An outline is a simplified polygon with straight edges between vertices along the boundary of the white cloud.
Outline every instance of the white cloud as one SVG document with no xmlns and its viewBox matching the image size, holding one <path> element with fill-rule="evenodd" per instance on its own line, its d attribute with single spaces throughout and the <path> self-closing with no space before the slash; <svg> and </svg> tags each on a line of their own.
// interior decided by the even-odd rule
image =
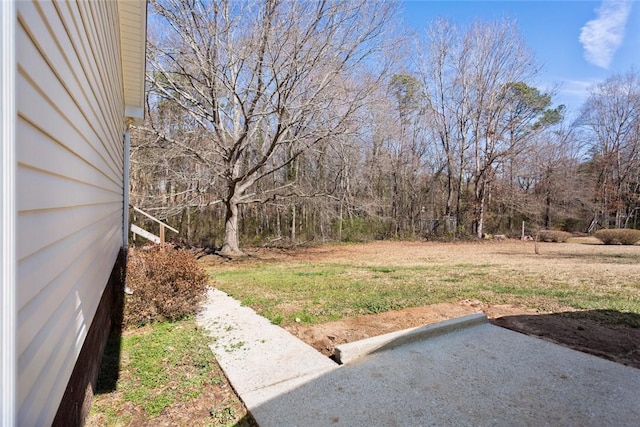
<svg viewBox="0 0 640 427">
<path fill-rule="evenodd" d="M 564 104 L 566 108 L 565 113 L 570 122 L 577 118 L 584 103 L 588 99 L 590 89 L 602 80 L 590 78 L 581 80 L 566 78 L 560 78 L 557 82 L 551 85 L 547 85 L 545 92 L 553 93 L 553 101 L 554 105 Z"/>
<path fill-rule="evenodd" d="M 602 4 L 597 10 L 597 18 L 587 22 L 582 28 L 579 40 L 582 44 L 584 48 L 584 56 L 587 61 L 597 66 L 607 69 L 615 53 L 620 46 L 623 40 L 625 32 L 625 26 L 631 10 L 632 2 L 628 0 L 603 0 Z"/>
<path fill-rule="evenodd" d="M 590 89 L 601 81 L 597 79 L 582 80 L 578 80 L 566 79 L 561 91 L 566 94 L 569 95 L 586 99 L 588 97 Z"/>
</svg>

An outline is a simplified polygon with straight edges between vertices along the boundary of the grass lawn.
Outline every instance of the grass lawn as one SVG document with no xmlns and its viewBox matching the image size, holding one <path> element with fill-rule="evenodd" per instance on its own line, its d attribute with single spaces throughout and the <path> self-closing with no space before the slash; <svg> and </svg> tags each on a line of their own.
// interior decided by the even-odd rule
<svg viewBox="0 0 640 427">
<path fill-rule="evenodd" d="M 88 426 L 175 425 L 204 426 L 237 426 L 250 425 L 246 415 L 246 410 L 233 391 L 207 345 L 212 340 L 196 327 L 193 319 L 171 323 L 159 323 L 136 329 L 128 330 L 120 337 L 112 336 L 105 352 L 100 375 L 90 414 L 87 422 Z"/>
<path fill-rule="evenodd" d="M 539 254 L 535 254 L 533 242 L 510 241 L 485 243 L 378 242 L 366 244 L 325 246 L 284 251 L 256 250 L 252 257 L 243 261 L 223 262 L 212 259 L 204 261 L 214 285 L 276 323 L 285 325 L 294 322 L 316 324 L 345 317 L 437 303 L 474 299 L 493 304 L 515 304 L 545 312 L 580 310 L 611 310 L 616 312 L 640 314 L 640 246 L 609 246 L 581 243 L 539 243 Z"/>
</svg>

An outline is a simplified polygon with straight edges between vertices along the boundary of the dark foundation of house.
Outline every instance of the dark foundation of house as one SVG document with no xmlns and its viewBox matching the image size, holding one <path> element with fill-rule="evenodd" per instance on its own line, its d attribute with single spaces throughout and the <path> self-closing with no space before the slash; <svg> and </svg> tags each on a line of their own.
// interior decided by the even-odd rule
<svg viewBox="0 0 640 427">
<path fill-rule="evenodd" d="M 122 327 L 122 312 L 124 300 L 124 288 L 126 268 L 126 250 L 122 249 L 117 258 L 84 343 L 78 358 L 52 425 L 64 427 L 75 426 L 82 426 L 88 415 L 96 386 L 103 354 L 111 333 L 119 334 Z"/>
</svg>

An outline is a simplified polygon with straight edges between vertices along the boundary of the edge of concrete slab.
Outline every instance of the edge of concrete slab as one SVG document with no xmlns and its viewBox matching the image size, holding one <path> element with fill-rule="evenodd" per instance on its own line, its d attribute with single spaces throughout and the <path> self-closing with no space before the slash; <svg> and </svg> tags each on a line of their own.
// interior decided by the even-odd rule
<svg viewBox="0 0 640 427">
<path fill-rule="evenodd" d="M 249 307 L 244 306 L 238 301 L 222 291 L 215 289 L 210 289 L 207 294 L 207 299 L 198 318 L 198 324 L 206 330 L 209 336 L 215 338 L 209 345 L 219 364 L 236 391 L 242 396 L 248 393 L 299 378 L 317 375 L 339 367 L 339 365 L 281 327 L 273 324 Z"/>
<path fill-rule="evenodd" d="M 336 346 L 335 351 L 335 360 L 342 365 L 351 362 L 374 352 L 384 351 L 398 347 L 402 345 L 424 339 L 449 333 L 462 329 L 486 323 L 488 322 L 487 316 L 482 313 L 477 313 L 432 324 L 390 333 Z"/>
</svg>

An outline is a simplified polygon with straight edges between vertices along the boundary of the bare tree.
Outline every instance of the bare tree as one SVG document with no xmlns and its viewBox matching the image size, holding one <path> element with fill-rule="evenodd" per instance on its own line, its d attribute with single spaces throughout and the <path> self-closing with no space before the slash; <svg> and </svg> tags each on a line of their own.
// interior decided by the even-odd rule
<svg viewBox="0 0 640 427">
<path fill-rule="evenodd" d="M 561 227 L 571 231 L 584 228 L 585 222 L 585 212 L 589 211 L 589 200 L 586 182 L 588 175 L 581 166 L 584 156 L 583 148 L 575 126 L 566 126 L 565 121 L 561 120 L 534 135 L 532 143 L 525 152 L 508 160 L 499 171 L 492 195 L 493 203 L 491 212 L 502 220 L 507 219 L 506 229 L 514 232 L 521 222 L 515 223 L 515 218 L 527 222 L 530 227 L 542 227 L 546 228 Z"/>
<path fill-rule="evenodd" d="M 497 167 L 507 156 L 516 155 L 528 138 L 520 138 L 516 141 L 509 138 L 517 121 L 529 121 L 530 114 L 513 114 L 521 100 L 512 85 L 531 80 L 539 70 L 533 61 L 533 55 L 526 47 L 514 22 L 503 21 L 489 24 L 475 23 L 464 37 L 465 50 L 469 61 L 465 69 L 459 71 L 469 76 L 463 79 L 469 83 L 471 109 L 470 120 L 473 162 L 473 185 L 474 213 L 473 228 L 478 238 L 483 236 L 487 200 L 489 196 Z"/>
<path fill-rule="evenodd" d="M 194 124 L 198 138 L 207 143 L 192 147 L 188 135 L 177 136 L 165 128 L 152 125 L 148 130 L 167 143 L 182 146 L 223 183 L 220 195 L 226 209 L 225 232 L 221 254 L 241 254 L 238 242 L 238 205 L 266 200 L 282 189 L 273 188 L 266 194 L 256 194 L 256 183 L 292 164 L 306 150 L 323 140 L 344 133 L 349 119 L 360 107 L 368 94 L 370 79 L 356 79 L 355 76 L 369 73 L 378 55 L 385 40 L 385 28 L 393 17 L 396 5 L 390 2 L 381 3 L 364 0 L 345 1 L 213 0 L 152 0 L 150 9 L 152 26 L 148 46 L 148 78 L 152 102 L 169 101 L 183 109 Z"/>
<path fill-rule="evenodd" d="M 605 227 L 613 226 L 618 228 L 627 226 L 630 219 L 634 218 L 640 208 L 640 190 L 638 180 L 638 170 L 640 170 L 640 73 L 634 69 L 623 75 L 616 75 L 597 85 L 591 89 L 591 93 L 582 110 L 579 122 L 587 131 L 591 141 L 590 148 L 593 156 L 592 160 L 596 175 L 595 201 L 598 211 L 595 216 Z"/>
<path fill-rule="evenodd" d="M 505 162 L 523 152 L 532 140 L 532 136 L 550 123 L 554 110 L 547 111 L 551 101 L 550 95 L 542 93 L 527 84 L 539 72 L 531 53 L 526 47 L 514 22 L 504 21 L 489 23 L 475 22 L 467 29 L 457 27 L 446 20 L 437 20 L 428 29 L 421 60 L 418 65 L 427 103 L 426 115 L 436 141 L 441 148 L 446 174 L 446 215 L 450 215 L 455 202 L 457 216 L 460 220 L 460 203 L 463 181 L 471 180 L 474 231 L 480 239 L 483 235 L 487 205 L 492 185 Z"/>
<path fill-rule="evenodd" d="M 444 216 L 451 216 L 455 210 L 459 221 L 459 196 L 462 183 L 461 174 L 464 167 L 465 153 L 467 147 L 466 138 L 468 131 L 468 112 L 469 104 L 465 98 L 468 88 L 458 72 L 460 62 L 465 60 L 461 47 L 459 29 L 446 19 L 437 19 L 428 27 L 426 35 L 420 46 L 418 68 L 426 105 L 424 112 L 426 123 L 432 134 L 431 138 L 439 148 L 444 163 L 437 173 L 444 173 L 446 177 L 446 200 L 444 210 Z"/>
<path fill-rule="evenodd" d="M 392 76 L 389 83 L 389 95 L 395 102 L 395 111 L 388 111 L 389 116 L 386 124 L 392 124 L 391 131 L 388 136 L 388 143 L 391 165 L 392 195 L 392 217 L 395 224 L 395 234 L 415 235 L 419 228 L 419 213 L 421 209 L 421 191 L 419 178 L 422 173 L 427 151 L 427 142 L 423 135 L 423 130 L 421 123 L 420 111 L 423 101 L 418 78 L 406 73 L 397 73 Z"/>
<path fill-rule="evenodd" d="M 586 215 L 590 210 L 590 194 L 587 182 L 588 174 L 584 173 L 582 166 L 584 153 L 582 145 L 576 134 L 576 128 L 572 126 L 567 127 L 560 125 L 549 129 L 539 136 L 532 158 L 536 172 L 537 181 L 533 193 L 537 196 L 537 203 L 544 228 L 551 229 L 554 225 L 561 224 L 566 231 L 578 231 L 576 225 L 580 222 L 583 226 L 578 229 L 584 229 Z"/>
</svg>

